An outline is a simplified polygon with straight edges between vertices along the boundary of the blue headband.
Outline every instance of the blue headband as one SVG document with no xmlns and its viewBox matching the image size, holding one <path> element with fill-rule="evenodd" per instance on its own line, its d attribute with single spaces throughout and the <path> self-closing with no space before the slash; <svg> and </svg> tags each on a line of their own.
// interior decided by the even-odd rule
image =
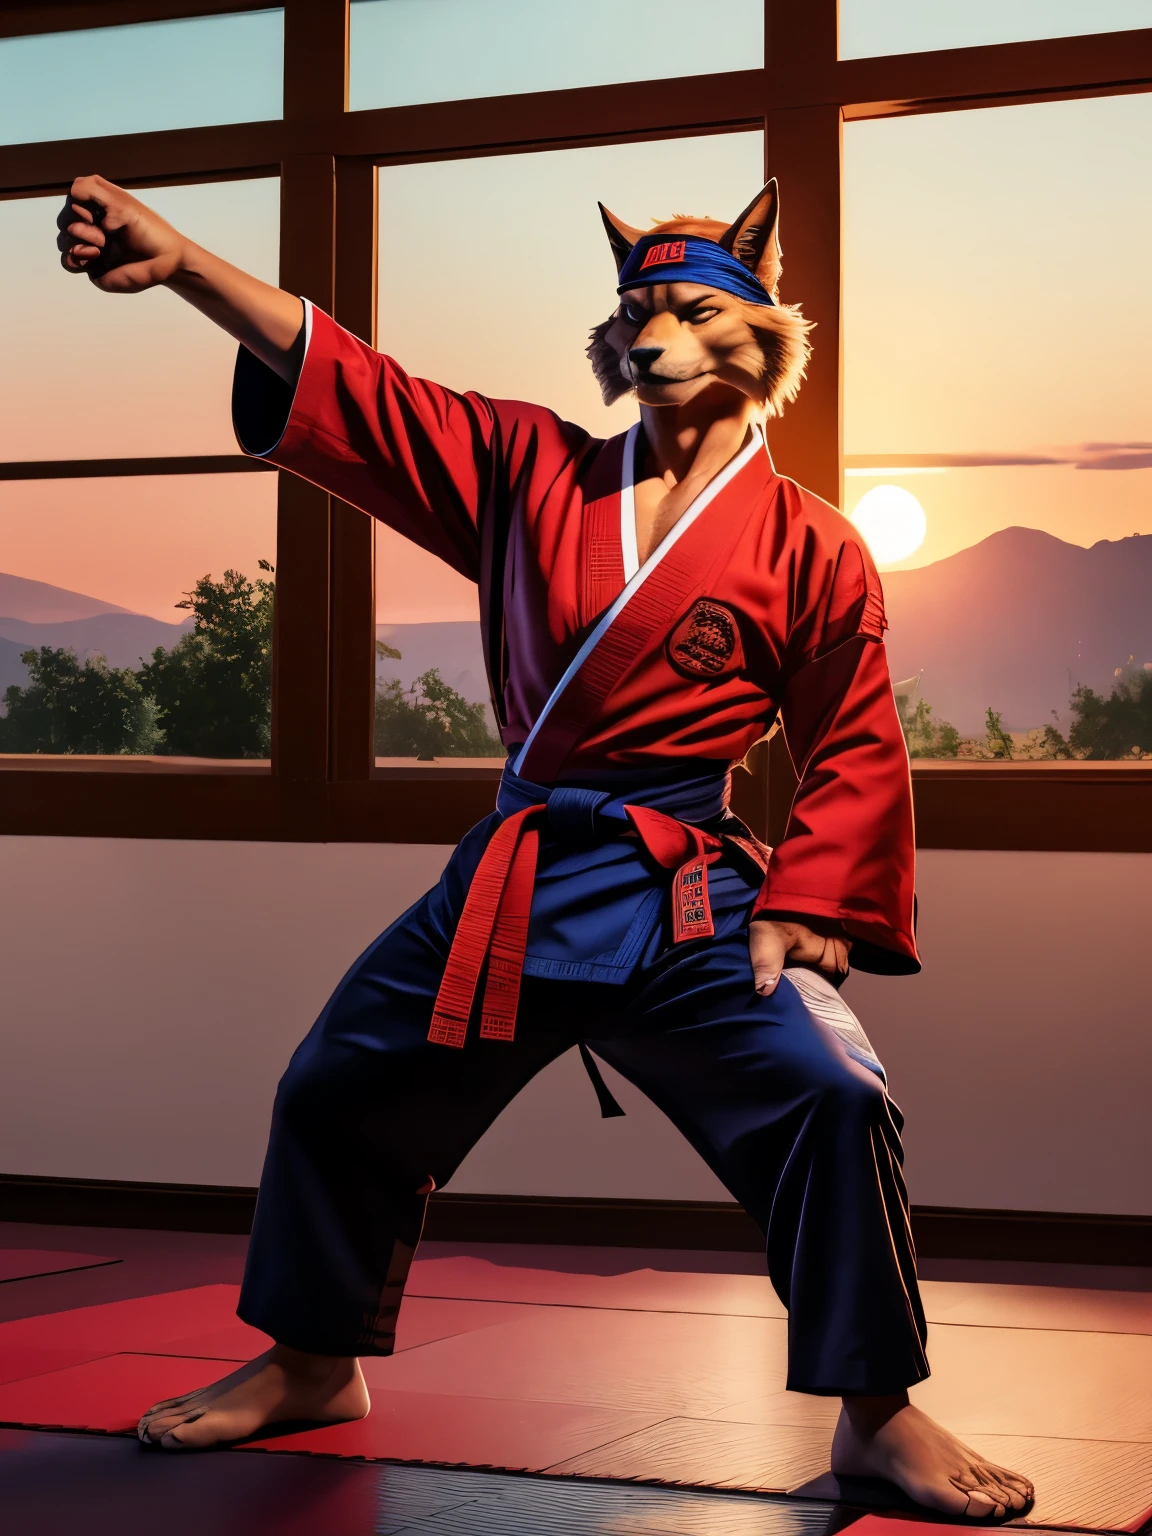
<svg viewBox="0 0 1152 1536">
<path fill-rule="evenodd" d="M 750 303 L 771 306 L 776 303 L 761 283 L 750 271 L 713 240 L 691 235 L 671 237 L 660 233 L 641 237 L 633 247 L 619 274 L 618 294 L 635 287 L 674 282 L 688 282 L 730 292 Z"/>
</svg>

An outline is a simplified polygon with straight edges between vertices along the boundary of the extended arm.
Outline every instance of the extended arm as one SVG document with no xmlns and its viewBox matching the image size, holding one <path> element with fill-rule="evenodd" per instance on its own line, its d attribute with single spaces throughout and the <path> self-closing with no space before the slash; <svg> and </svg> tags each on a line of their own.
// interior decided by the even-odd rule
<svg viewBox="0 0 1152 1536">
<path fill-rule="evenodd" d="M 287 382 L 293 383 L 299 371 L 303 342 L 303 305 L 301 299 L 249 275 L 195 244 L 135 197 L 98 175 L 76 178 L 58 220 L 61 263 L 66 271 L 86 274 L 95 285 L 109 293 L 137 293 L 159 285 L 167 286 L 221 327 Z"/>
<path fill-rule="evenodd" d="M 135 197 L 99 176 L 78 177 L 58 221 L 61 261 L 66 271 L 84 274 L 105 293 L 134 293 L 162 285 L 172 289 L 241 343 L 233 389 L 234 426 L 242 449 L 305 478 L 386 523 L 475 581 L 480 574 L 479 522 L 484 505 L 503 494 L 515 466 L 505 464 L 505 442 L 512 437 L 519 462 L 532 461 L 539 434 L 550 434 L 567 454 L 574 432 L 544 410 L 506 401 L 500 421 L 495 403 L 417 378 L 317 310 L 308 316 L 303 300 L 253 277 L 195 244 Z"/>
</svg>

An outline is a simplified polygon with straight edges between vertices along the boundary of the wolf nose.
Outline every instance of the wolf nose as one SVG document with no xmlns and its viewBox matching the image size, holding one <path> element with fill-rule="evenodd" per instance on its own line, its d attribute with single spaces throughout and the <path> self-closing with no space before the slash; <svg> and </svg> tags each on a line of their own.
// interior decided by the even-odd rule
<svg viewBox="0 0 1152 1536">
<path fill-rule="evenodd" d="M 629 359 L 635 369 L 640 372 L 646 372 L 650 371 L 655 362 L 663 355 L 665 349 L 661 347 L 634 347 L 629 350 Z"/>
</svg>

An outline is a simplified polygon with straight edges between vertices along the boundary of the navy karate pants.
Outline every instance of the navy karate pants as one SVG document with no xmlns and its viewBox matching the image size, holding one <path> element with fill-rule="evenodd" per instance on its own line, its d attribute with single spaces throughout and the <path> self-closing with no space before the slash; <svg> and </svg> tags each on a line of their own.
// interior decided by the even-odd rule
<svg viewBox="0 0 1152 1536">
<path fill-rule="evenodd" d="M 389 1354 L 397 1315 L 431 1187 L 443 1186 L 494 1119 L 539 1070 L 582 1040 L 666 1113 L 766 1233 L 768 1273 L 789 1314 L 789 1388 L 821 1394 L 897 1392 L 928 1375 L 899 1139 L 902 1120 L 879 1075 L 806 1005 L 787 977 L 768 999 L 753 992 L 745 915 L 717 923 L 717 938 L 666 949 L 624 986 L 525 977 L 514 1043 L 480 1040 L 475 1025 L 463 1051 L 426 1041 L 434 999 L 472 869 L 486 839 L 478 828 L 459 849 L 440 884 L 387 930 L 355 964 L 296 1053 L 279 1087 L 239 1312 L 244 1320 L 296 1349 L 332 1355 Z"/>
</svg>

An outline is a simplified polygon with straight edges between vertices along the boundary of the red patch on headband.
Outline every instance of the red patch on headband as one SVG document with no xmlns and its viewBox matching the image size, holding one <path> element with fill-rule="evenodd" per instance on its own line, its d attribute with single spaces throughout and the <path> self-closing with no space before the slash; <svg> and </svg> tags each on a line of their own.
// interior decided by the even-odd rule
<svg viewBox="0 0 1152 1536">
<path fill-rule="evenodd" d="M 685 240 L 680 240 L 655 245 L 649 248 L 644 257 L 639 270 L 643 271 L 652 266 L 678 262 L 682 262 L 685 258 Z"/>
</svg>

